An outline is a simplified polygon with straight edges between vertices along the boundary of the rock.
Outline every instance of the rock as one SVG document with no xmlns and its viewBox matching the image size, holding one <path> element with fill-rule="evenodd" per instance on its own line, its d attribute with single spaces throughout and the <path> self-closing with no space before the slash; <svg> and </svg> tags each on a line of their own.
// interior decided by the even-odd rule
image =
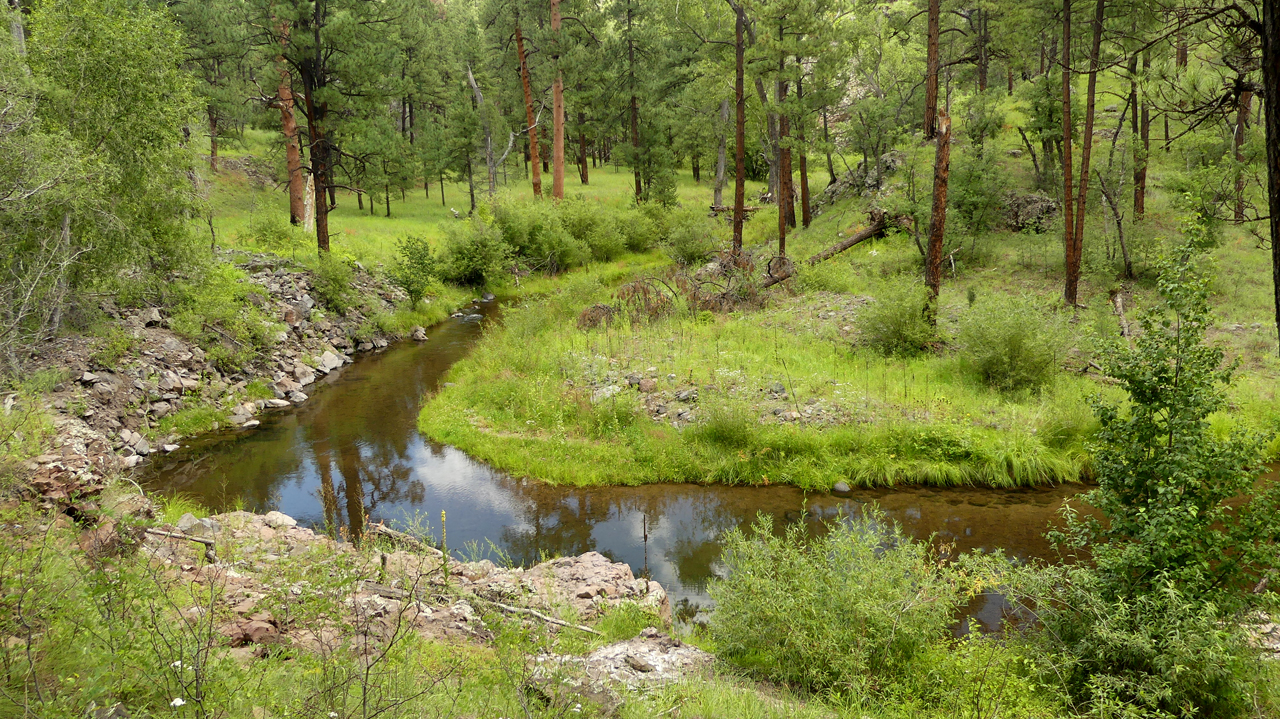
<svg viewBox="0 0 1280 719">
<path fill-rule="evenodd" d="M 647 673 L 653 672 L 657 669 L 653 665 L 641 658 L 633 654 L 628 654 L 623 658 L 626 664 L 633 669 L 640 672 Z"/>
<path fill-rule="evenodd" d="M 371 351 L 374 347 L 373 342 L 362 342 L 357 345 L 356 350 L 360 352 L 366 352 Z"/>
<path fill-rule="evenodd" d="M 638 391 L 642 393 L 654 393 L 657 389 L 657 384 L 654 379 L 644 378 L 637 384 Z"/>
<path fill-rule="evenodd" d="M 157 386 L 163 392 L 170 392 L 182 389 L 182 381 L 174 372 L 167 370 L 162 372 Z"/>
<path fill-rule="evenodd" d="M 1118 112 L 1119 108 L 1117 104 L 1109 104 L 1105 106 L 1103 111 L 1109 113 L 1113 113 Z"/>
<path fill-rule="evenodd" d="M 245 429 L 251 429 L 260 426 L 261 422 L 255 419 L 252 419 L 244 423 L 240 426 Z"/>
<path fill-rule="evenodd" d="M 845 481 L 840 481 L 833 486 L 831 491 L 834 496 L 841 497 L 848 497 L 852 495 L 852 491 L 849 485 Z"/>
<path fill-rule="evenodd" d="M 98 375 L 87 371 L 83 373 L 79 381 L 84 384 L 92 384 L 98 381 Z"/>
<path fill-rule="evenodd" d="M 1028 230 L 1038 234 L 1045 231 L 1059 209 L 1059 202 L 1049 196 L 1037 193 L 1022 195 L 1009 191 L 1004 198 L 1006 224 L 1014 231 Z"/>
<path fill-rule="evenodd" d="M 590 620 L 599 615 L 603 607 L 616 606 L 625 601 L 631 601 L 652 609 L 667 622 L 671 619 L 670 601 L 659 583 L 635 578 L 627 563 L 613 563 L 597 552 L 590 552 L 580 556 L 561 558 L 542 563 L 526 571 L 523 577 L 538 590 L 534 593 L 550 607 L 566 604 L 576 610 L 583 619 Z"/>
<path fill-rule="evenodd" d="M 491 293 L 487 292 L 483 294 L 481 300 L 484 302 L 490 302 L 495 299 L 495 295 Z"/>
<path fill-rule="evenodd" d="M 134 451 L 139 455 L 148 455 L 152 451 L 148 441 L 140 438 L 138 442 L 133 447 Z"/>
<path fill-rule="evenodd" d="M 154 326 L 163 324 L 163 318 L 158 308 L 147 308 L 142 311 L 139 316 L 145 326 Z"/>
<path fill-rule="evenodd" d="M 383 338 L 379 337 L 374 339 L 372 343 L 375 348 L 379 349 L 386 348 L 389 344 L 387 340 Z"/>
<path fill-rule="evenodd" d="M 631 689 L 656 686 L 687 679 L 705 672 L 714 662 L 713 655 L 668 636 L 651 627 L 646 629 L 636 638 L 602 647 L 584 657 L 565 655 L 540 655 L 535 658 L 534 677 L 557 677 L 563 687 L 573 687 L 578 691 L 589 686 L 597 694 L 615 684 Z"/>
<path fill-rule="evenodd" d="M 315 381 L 315 373 L 312 368 L 299 362 L 294 368 L 293 373 L 299 385 L 304 386 L 311 384 Z"/>
<path fill-rule="evenodd" d="M 177 444 L 165 444 L 160 447 L 164 452 L 169 453 L 176 451 L 181 447 Z"/>
<path fill-rule="evenodd" d="M 149 411 L 155 418 L 161 418 L 171 413 L 172 409 L 172 405 L 166 401 L 153 402 L 149 407 Z"/>
<path fill-rule="evenodd" d="M 411 339 L 415 341 L 427 341 L 428 337 L 425 328 L 420 326 L 416 326 L 411 331 Z"/>
<path fill-rule="evenodd" d="M 295 405 L 304 403 L 309 399 L 308 395 L 300 391 L 294 391 L 289 393 L 288 398 L 289 402 Z"/>
<path fill-rule="evenodd" d="M 608 385 L 594 390 L 591 397 L 592 403 L 598 403 L 612 397 L 622 390 L 622 387 L 618 385 Z"/>
<path fill-rule="evenodd" d="M 251 419 L 251 415 L 238 412 L 228 417 L 228 422 L 233 425 L 242 425 Z"/>
<path fill-rule="evenodd" d="M 343 358 L 329 351 L 325 351 L 320 358 L 320 362 L 327 371 L 332 371 L 343 366 L 344 362 Z"/>
<path fill-rule="evenodd" d="M 186 532 L 199 521 L 192 513 L 188 512 L 183 514 L 179 519 L 175 525 L 179 531 Z"/>
<path fill-rule="evenodd" d="M 676 393 L 675 397 L 677 401 L 693 403 L 697 401 L 698 397 L 698 392 L 697 388 L 689 388 L 691 389 L 682 390 Z"/>
<path fill-rule="evenodd" d="M 266 400 L 266 406 L 272 408 L 278 409 L 290 406 L 290 401 L 285 399 L 276 399 L 275 398 Z"/>
<path fill-rule="evenodd" d="M 273 529 L 290 528 L 297 526 L 297 521 L 291 517 L 278 511 L 270 511 L 265 515 L 263 519 L 266 524 Z"/>
<path fill-rule="evenodd" d="M 1010 157 L 1015 158 L 1020 158 L 1023 154 L 1023 150 L 1019 148 L 1013 148 L 1008 150 L 1006 154 Z"/>
</svg>

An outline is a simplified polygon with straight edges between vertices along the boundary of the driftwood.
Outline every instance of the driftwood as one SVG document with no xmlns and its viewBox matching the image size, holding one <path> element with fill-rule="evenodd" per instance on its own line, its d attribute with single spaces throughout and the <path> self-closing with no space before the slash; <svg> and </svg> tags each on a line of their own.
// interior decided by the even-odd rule
<svg viewBox="0 0 1280 719">
<path fill-rule="evenodd" d="M 190 535 L 178 532 L 173 532 L 152 528 L 146 528 L 145 533 L 157 536 L 200 543 L 205 546 L 205 559 L 211 563 L 216 564 L 218 560 L 214 551 L 215 544 L 215 540 Z"/>
<path fill-rule="evenodd" d="M 873 208 L 869 214 L 869 226 L 845 239 L 811 256 L 807 261 L 808 266 L 813 266 L 849 249 L 866 240 L 882 234 L 888 225 L 884 212 Z M 789 265 L 777 275 L 771 274 L 762 281 L 762 288 L 766 288 L 786 280 L 795 275 L 794 266 Z"/>
<path fill-rule="evenodd" d="M 512 606 L 490 600 L 470 592 L 463 592 L 465 598 L 491 605 L 505 613 L 520 615 L 531 616 L 547 623 L 577 630 L 600 636 L 602 633 L 587 626 L 575 624 L 561 620 L 531 609 Z M 368 581 L 363 581 L 362 588 L 385 598 L 401 600 L 410 599 L 426 599 L 422 591 L 412 592 Z"/>
<path fill-rule="evenodd" d="M 409 534 L 388 528 L 382 523 L 369 526 L 365 529 L 365 537 L 379 537 L 384 538 L 395 544 L 417 552 L 430 554 L 437 557 L 442 556 L 442 551 L 430 546 Z"/>
</svg>

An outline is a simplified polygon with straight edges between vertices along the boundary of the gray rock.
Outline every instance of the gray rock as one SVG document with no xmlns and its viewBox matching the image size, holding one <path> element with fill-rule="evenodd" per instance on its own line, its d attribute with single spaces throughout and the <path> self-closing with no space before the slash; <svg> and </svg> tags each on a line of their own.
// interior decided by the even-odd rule
<svg viewBox="0 0 1280 719">
<path fill-rule="evenodd" d="M 169 453 L 176 451 L 181 447 L 177 444 L 164 444 L 161 448 L 164 452 Z"/>
<path fill-rule="evenodd" d="M 496 296 L 491 293 L 486 292 L 482 296 L 482 302 L 490 302 L 494 300 Z"/>
<path fill-rule="evenodd" d="M 249 429 L 256 428 L 261 424 L 259 420 L 251 419 L 241 425 L 242 428 Z"/>
<path fill-rule="evenodd" d="M 149 443 L 146 439 L 140 439 L 133 447 L 134 451 L 139 455 L 148 455 L 151 451 L 151 447 Z"/>
<path fill-rule="evenodd" d="M 84 384 L 92 384 L 98 381 L 99 377 L 95 374 L 91 372 L 86 372 L 81 376 L 80 381 Z"/>
<path fill-rule="evenodd" d="M 840 481 L 833 486 L 831 491 L 834 496 L 841 497 L 848 497 L 852 495 L 852 491 L 849 485 L 845 481 Z"/>
<path fill-rule="evenodd" d="M 163 322 L 163 318 L 159 309 L 157 308 L 149 308 L 144 310 L 140 313 L 139 317 L 146 326 L 152 326 L 161 325 Z"/>
<path fill-rule="evenodd" d="M 622 387 L 618 385 L 608 385 L 594 390 L 591 399 L 592 403 L 597 403 L 612 397 L 622 390 Z"/>
<path fill-rule="evenodd" d="M 416 325 L 411 331 L 411 339 L 415 341 L 426 341 L 428 338 L 425 328 Z"/>
<path fill-rule="evenodd" d="M 692 403 L 697 401 L 698 397 L 698 392 L 697 388 L 689 388 L 691 389 L 682 390 L 676 393 L 675 398 L 679 401 Z"/>
<path fill-rule="evenodd" d="M 188 512 L 183 514 L 179 519 L 175 525 L 179 531 L 187 532 L 199 521 L 192 513 Z"/>
<path fill-rule="evenodd" d="M 300 391 L 294 391 L 289 393 L 288 397 L 288 401 L 295 405 L 303 403 L 309 399 L 308 395 Z"/>
<path fill-rule="evenodd" d="M 343 366 L 344 362 L 343 358 L 329 351 L 325 351 L 320 358 L 320 362 L 327 371 L 332 371 Z"/>
<path fill-rule="evenodd" d="M 270 399 L 266 401 L 266 406 L 272 408 L 277 409 L 290 406 L 290 401 L 283 399 Z"/>
<path fill-rule="evenodd" d="M 265 523 L 270 527 L 276 529 L 297 527 L 297 521 L 293 518 L 285 514 L 278 511 L 270 511 L 264 517 Z"/>
</svg>

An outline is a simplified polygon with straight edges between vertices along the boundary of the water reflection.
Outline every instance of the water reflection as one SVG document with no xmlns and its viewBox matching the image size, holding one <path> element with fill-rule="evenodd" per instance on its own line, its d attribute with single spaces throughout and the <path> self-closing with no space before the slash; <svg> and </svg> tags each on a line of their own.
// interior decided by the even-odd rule
<svg viewBox="0 0 1280 719">
<path fill-rule="evenodd" d="M 873 501 L 917 538 L 933 535 L 963 551 L 1001 548 L 1019 558 L 1048 557 L 1051 551 L 1041 534 L 1073 487 L 1036 490 L 917 489 L 864 491 L 849 499 L 810 495 L 793 488 L 654 485 L 636 487 L 562 488 L 506 476 L 474 461 L 455 448 L 426 441 L 414 428 L 422 395 L 437 389 L 450 365 L 466 353 L 498 309 L 485 304 L 471 317 L 436 326 L 428 343 L 401 345 L 380 355 L 364 358 L 325 379 L 308 403 L 297 410 L 267 415 L 257 429 L 205 438 L 155 463 L 146 479 L 153 488 L 185 493 L 212 507 L 226 508 L 239 501 L 254 512 L 278 509 L 310 525 L 357 536 L 366 520 L 408 521 L 420 516 L 437 530 L 440 511 L 447 511 L 450 546 L 494 547 L 517 563 L 532 564 L 544 557 L 598 551 L 662 583 L 687 614 L 707 604 L 706 582 L 720 570 L 718 537 L 730 527 L 746 528 L 761 511 L 781 521 L 802 521 L 815 533 L 840 515 L 857 515 Z M 969 615 L 990 629 L 998 625 L 1004 599 L 994 596 L 977 600 Z"/>
</svg>

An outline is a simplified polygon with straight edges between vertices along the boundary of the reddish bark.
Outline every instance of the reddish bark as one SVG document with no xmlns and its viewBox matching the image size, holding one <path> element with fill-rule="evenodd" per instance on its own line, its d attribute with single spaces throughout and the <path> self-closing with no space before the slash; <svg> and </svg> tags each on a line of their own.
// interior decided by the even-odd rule
<svg viewBox="0 0 1280 719">
<path fill-rule="evenodd" d="M 531 166 L 531 180 L 534 196 L 540 198 L 542 194 L 538 136 L 532 98 L 531 85 L 521 29 L 518 23 L 515 28 L 515 36 L 518 62 L 519 64 L 525 104 L 528 135 L 529 139 L 528 143 Z"/>
<path fill-rule="evenodd" d="M 929 0 L 928 9 L 926 74 L 925 91 L 925 113 L 923 127 L 924 139 L 928 140 L 936 137 L 938 89 L 939 57 L 940 15 L 940 0 Z"/>
<path fill-rule="evenodd" d="M 1075 253 L 1074 214 L 1071 210 L 1074 205 L 1074 185 L 1072 160 L 1071 87 L 1070 54 L 1071 28 L 1071 0 L 1063 0 L 1063 43 L 1061 59 L 1062 70 L 1063 132 L 1063 152 L 1064 210 L 1064 252 L 1066 276 L 1064 298 L 1067 304 L 1073 306 L 1077 304 L 1077 299 L 1080 259 Z"/>
<path fill-rule="evenodd" d="M 1070 304 L 1076 304 L 1088 193 L 1090 164 L 1096 107 L 1096 91 L 1097 77 L 1100 60 L 1101 38 L 1105 14 L 1105 0 L 1096 0 L 1089 71 L 1087 82 L 1085 119 L 1083 131 L 1079 187 L 1077 195 L 1076 217 L 1070 255 L 1074 260 L 1074 264 L 1068 266 L 1068 272 L 1074 275 L 1067 278 L 1067 294 L 1071 297 Z M 1068 213 L 1071 206 L 1066 205 Z"/>
<path fill-rule="evenodd" d="M 553 182 L 552 195 L 556 200 L 564 198 L 564 115 L 563 76 L 559 64 L 558 48 L 554 57 L 556 68 L 556 73 L 553 85 L 553 129 L 552 168 Z M 550 23 L 557 47 L 561 39 L 561 25 L 560 0 L 551 0 L 551 14 Z"/>
<path fill-rule="evenodd" d="M 745 12 L 741 6 L 734 6 L 735 14 L 735 99 L 736 107 L 735 130 L 735 192 L 733 222 L 733 252 L 735 257 L 740 256 L 742 249 L 745 200 L 745 125 L 746 111 L 744 73 L 744 60 L 745 42 L 744 38 Z"/>
<path fill-rule="evenodd" d="M 938 134 L 935 157 L 933 195 L 925 273 L 925 280 L 929 293 L 929 299 L 926 311 L 930 323 L 936 323 L 936 311 L 937 301 L 940 291 L 942 271 L 942 254 L 945 232 L 951 132 L 951 124 L 949 116 L 944 112 L 938 112 Z"/>
</svg>

